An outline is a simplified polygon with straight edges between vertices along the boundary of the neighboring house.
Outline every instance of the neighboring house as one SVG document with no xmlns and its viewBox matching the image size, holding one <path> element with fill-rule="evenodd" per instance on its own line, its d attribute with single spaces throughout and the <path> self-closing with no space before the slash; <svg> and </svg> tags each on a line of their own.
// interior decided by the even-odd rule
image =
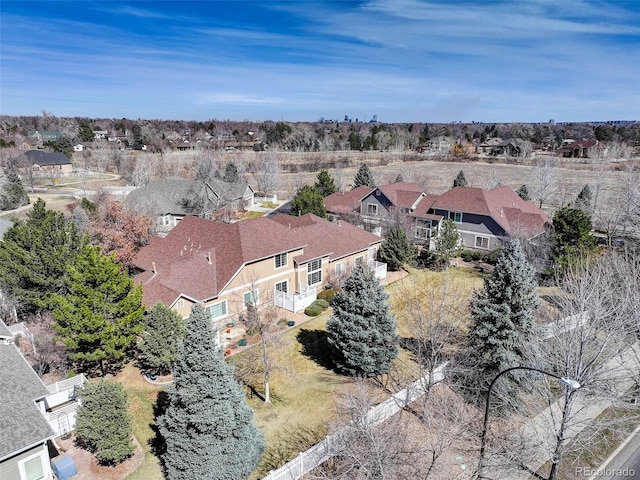
<svg viewBox="0 0 640 480">
<path fill-rule="evenodd" d="M 569 143 L 564 145 L 557 150 L 557 154 L 564 157 L 575 158 L 589 158 L 589 150 L 600 143 L 596 140 L 587 140 L 585 141 L 573 141 Z"/>
<path fill-rule="evenodd" d="M 9 331 L 4 323 L 0 321 L 0 417 L 2 421 L 0 432 L 0 479 L 12 480 L 53 479 L 47 442 L 54 437 L 55 433 L 46 419 L 44 399 L 49 393 L 46 387 L 17 348 L 7 338 Z"/>
<path fill-rule="evenodd" d="M 343 219 L 355 223 L 352 219 L 359 217 L 361 204 L 363 199 L 376 189 L 366 186 L 360 186 L 352 190 L 344 192 L 337 192 L 326 197 L 323 201 L 329 217 L 332 220 Z"/>
<path fill-rule="evenodd" d="M 526 143 L 524 140 L 516 138 L 510 138 L 496 145 L 490 150 L 490 154 L 496 156 L 504 156 L 513 157 L 522 156 L 526 152 L 527 148 Z"/>
<path fill-rule="evenodd" d="M 56 141 L 62 137 L 62 133 L 59 131 L 35 130 L 27 130 L 27 136 L 36 140 L 40 144 L 51 141 Z"/>
<path fill-rule="evenodd" d="M 143 301 L 149 308 L 159 300 L 185 317 L 190 316 L 192 305 L 197 302 L 202 303 L 218 328 L 223 324 L 242 319 L 251 306 L 271 303 L 293 311 L 301 311 L 316 298 L 316 290 L 347 274 L 355 262 L 366 261 L 374 268 L 379 278 L 386 276 L 386 265 L 375 262 L 376 253 L 382 239 L 345 222 L 330 222 L 311 214 L 296 217 L 278 214 L 273 219 L 264 217 L 228 224 L 187 215 L 165 238 L 153 237 L 149 245 L 142 248 L 133 261 L 137 271 L 135 281 L 143 285 Z"/>
<path fill-rule="evenodd" d="M 106 130 L 93 130 L 94 138 L 94 139 L 98 140 L 99 139 L 107 139 L 108 137 L 108 131 Z"/>
<path fill-rule="evenodd" d="M 208 218 L 215 217 L 216 213 L 226 209 L 236 213 L 254 205 L 254 192 L 247 182 L 226 183 L 215 179 L 204 184 L 199 184 L 193 181 L 180 177 L 168 177 L 150 183 L 129 193 L 125 202 L 128 207 L 155 217 L 158 234 L 165 234 L 173 228 L 187 215 L 199 213 Z M 193 205 L 189 206 L 184 200 L 188 198 L 197 198 L 201 206 L 199 212 L 195 212 Z"/>
<path fill-rule="evenodd" d="M 465 247 L 491 250 L 500 246 L 504 240 L 511 237 L 532 238 L 543 233 L 550 221 L 546 214 L 533 203 L 521 199 L 511 188 L 504 186 L 490 190 L 468 187 L 457 187 L 440 195 L 427 195 L 414 183 L 397 182 L 372 189 L 368 194 L 349 196 L 345 194 L 334 194 L 325 198 L 325 205 L 330 205 L 332 214 L 344 219 L 343 212 L 359 213 L 361 224 L 373 230 L 391 222 L 396 223 L 401 222 L 413 242 L 433 248 L 442 220 L 450 218 L 454 220 Z M 360 204 L 356 206 L 355 201 L 360 197 Z"/>
<path fill-rule="evenodd" d="M 503 143 L 503 139 L 498 137 L 493 137 L 486 140 L 479 145 L 478 148 L 481 153 L 491 153 L 494 148 Z"/>
<path fill-rule="evenodd" d="M 421 153 L 425 152 L 440 153 L 451 153 L 454 143 L 452 139 L 448 137 L 444 136 L 438 136 L 428 140 L 416 149 Z"/>
<path fill-rule="evenodd" d="M 421 187 L 417 183 L 399 182 L 380 186 L 376 188 L 362 199 L 360 207 L 360 212 L 361 218 L 366 227 L 371 230 L 379 227 L 383 227 L 391 221 L 395 222 L 400 218 L 405 218 L 408 214 L 414 210 L 422 198 L 426 196 Z"/>
<path fill-rule="evenodd" d="M 502 186 L 491 190 L 469 187 L 456 187 L 438 196 L 431 202 L 422 202 L 412 214 L 416 221 L 416 237 L 424 231 L 419 231 L 420 221 L 424 220 L 433 228 L 434 221 L 439 222 L 438 218 L 454 220 L 464 247 L 485 250 L 492 250 L 499 247 L 508 238 L 522 238 L 531 239 L 543 233 L 551 222 L 545 213 L 533 203 L 522 199 L 510 187 Z"/>
<path fill-rule="evenodd" d="M 46 152 L 38 150 L 28 150 L 18 157 L 19 164 L 23 170 L 30 169 L 35 174 L 49 174 L 54 173 L 58 175 L 71 173 L 73 169 L 71 161 L 67 156 L 62 153 L 56 152 Z"/>
</svg>

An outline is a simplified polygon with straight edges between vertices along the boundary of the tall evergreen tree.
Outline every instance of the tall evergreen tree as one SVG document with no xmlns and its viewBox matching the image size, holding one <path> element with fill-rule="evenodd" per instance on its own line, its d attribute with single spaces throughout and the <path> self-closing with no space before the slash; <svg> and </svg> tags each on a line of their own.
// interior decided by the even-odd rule
<svg viewBox="0 0 640 480">
<path fill-rule="evenodd" d="M 68 294 L 55 296 L 53 300 L 54 306 L 53 315 L 56 322 L 54 328 L 66 345 L 71 359 L 87 366 L 99 365 L 103 375 L 108 366 L 122 360 L 134 345 L 137 337 L 142 331 L 141 321 L 144 311 L 141 286 L 134 286 L 133 281 L 119 266 L 112 257 L 101 255 L 99 247 L 88 245 L 73 265 L 68 266 Z"/>
<path fill-rule="evenodd" d="M 391 270 L 400 270 L 404 265 L 412 262 L 417 256 L 417 251 L 410 243 L 403 229 L 399 227 L 393 227 L 378 250 L 378 257 L 380 261 L 386 263 Z"/>
<path fill-rule="evenodd" d="M 179 343 L 178 354 L 179 359 L 174 370 L 174 384 L 169 391 L 169 403 L 164 414 L 157 419 L 159 430 L 166 443 L 166 452 L 161 456 L 168 480 L 209 480 L 246 479 L 256 467 L 264 449 L 264 440 L 253 422 L 252 415 L 242 390 L 234 378 L 231 367 L 227 365 L 215 341 L 208 316 L 202 306 L 196 304 L 188 321 L 185 341 Z"/>
<path fill-rule="evenodd" d="M 315 189 L 323 196 L 321 197 L 326 197 L 338 191 L 334 181 L 334 180 L 326 169 L 322 169 L 317 175 L 317 179 L 315 185 Z"/>
<path fill-rule="evenodd" d="M 458 255 L 462 251 L 460 236 L 454 220 L 449 219 L 444 221 L 443 221 L 435 241 L 435 249 L 436 254 L 447 261 L 452 258 Z"/>
<path fill-rule="evenodd" d="M 458 187 L 464 187 L 468 186 L 468 183 L 465 176 L 463 171 L 461 170 L 458 174 L 453 183 L 453 188 Z"/>
<path fill-rule="evenodd" d="M 590 188 L 587 183 L 582 189 L 578 195 L 574 203 L 575 208 L 577 208 L 583 211 L 589 215 L 591 215 L 593 206 L 592 205 L 593 200 L 592 195 Z"/>
<path fill-rule="evenodd" d="M 0 194 L 0 210 L 11 210 L 29 204 L 29 197 L 15 169 L 12 168 L 6 171 L 4 182 Z"/>
<path fill-rule="evenodd" d="M 540 304 L 535 289 L 534 270 L 528 263 L 519 242 L 515 241 L 503 246 L 492 275 L 484 280 L 484 289 L 474 292 L 471 301 L 471 324 L 468 336 L 469 373 L 466 383 L 476 399 L 478 395 L 484 395 L 491 381 L 500 371 L 526 362 L 527 353 L 535 334 L 534 314 Z M 503 382 L 502 396 L 516 396 L 512 384 L 509 388 L 509 379 Z M 512 379 L 518 377 L 513 374 Z"/>
<path fill-rule="evenodd" d="M 25 221 L 17 223 L 7 231 L 0 245 L 0 287 L 4 294 L 19 301 L 19 312 L 24 313 L 31 313 L 39 310 L 52 308 L 51 300 L 53 295 L 67 293 L 66 273 L 68 265 L 72 264 L 79 255 L 87 239 L 78 233 L 73 223 L 66 221 L 62 213 L 46 209 L 46 203 L 39 198 L 34 204 Z"/>
<path fill-rule="evenodd" d="M 399 338 L 396 332 L 396 322 L 390 311 L 388 295 L 371 270 L 365 264 L 361 263 L 356 265 L 350 275 L 344 282 L 341 290 L 336 294 L 333 305 L 334 312 L 327 323 L 328 340 L 336 366 L 347 375 L 360 375 L 370 377 L 387 373 L 398 353 Z"/>
<path fill-rule="evenodd" d="M 134 447 L 131 441 L 132 432 L 131 417 L 127 411 L 128 405 L 127 395 L 120 383 L 112 381 L 102 381 L 98 383 L 87 382 L 79 392 L 82 403 L 77 414 L 75 433 L 80 444 L 85 448 L 95 454 L 100 464 L 113 465 L 120 463 L 133 453 Z"/>
<path fill-rule="evenodd" d="M 367 164 L 363 163 L 360 167 L 356 174 L 354 178 L 352 189 L 354 189 L 360 186 L 368 186 L 375 189 L 375 183 L 371 172 Z"/>
<path fill-rule="evenodd" d="M 78 136 L 81 142 L 90 142 L 94 140 L 94 134 L 92 129 L 89 124 L 85 121 L 80 121 L 78 129 Z"/>
<path fill-rule="evenodd" d="M 312 213 L 320 217 L 325 218 L 327 215 L 326 208 L 324 205 L 322 195 L 317 191 L 315 187 L 309 185 L 305 185 L 299 189 L 291 202 L 291 209 L 290 214 L 296 216 L 303 215 L 307 213 Z"/>
<path fill-rule="evenodd" d="M 526 184 L 524 184 L 520 186 L 516 192 L 519 197 L 526 201 L 530 201 L 531 197 L 530 193 Z"/>
<path fill-rule="evenodd" d="M 552 258 L 557 265 L 564 266 L 570 265 L 579 253 L 591 251 L 596 248 L 596 240 L 592 232 L 592 223 L 589 215 L 580 209 L 567 205 L 554 213 L 552 239 L 553 237 Z"/>
<path fill-rule="evenodd" d="M 140 361 L 142 368 L 152 373 L 163 374 L 170 372 L 177 359 L 177 346 L 179 339 L 184 337 L 186 327 L 184 321 L 180 315 L 159 301 L 152 308 L 143 318 L 144 330 L 142 334 L 142 340 L 138 346 L 140 354 Z"/>
<path fill-rule="evenodd" d="M 226 166 L 224 174 L 222 178 L 224 182 L 229 183 L 233 183 L 239 181 L 239 176 L 237 167 L 233 161 L 229 161 Z"/>
</svg>

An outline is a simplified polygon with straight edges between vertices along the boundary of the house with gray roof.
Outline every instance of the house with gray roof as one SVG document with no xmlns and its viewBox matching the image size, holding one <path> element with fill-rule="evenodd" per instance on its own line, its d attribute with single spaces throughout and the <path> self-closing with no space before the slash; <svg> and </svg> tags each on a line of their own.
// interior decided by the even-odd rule
<svg viewBox="0 0 640 480">
<path fill-rule="evenodd" d="M 56 435 L 46 418 L 44 400 L 49 393 L 46 387 L 14 344 L 0 342 L 0 415 L 2 426 L 0 433 L 0 478 L 10 480 L 53 479 L 47 442 Z"/>
<path fill-rule="evenodd" d="M 47 152 L 39 150 L 28 150 L 18 157 L 19 166 L 23 170 L 30 169 L 35 174 L 55 173 L 57 175 L 71 173 L 73 169 L 71 160 L 65 155 L 59 152 Z"/>
<path fill-rule="evenodd" d="M 237 212 L 254 205 L 254 191 L 246 182 L 227 183 L 217 179 L 212 179 L 205 182 L 198 182 L 180 177 L 169 177 L 154 181 L 129 193 L 125 202 L 127 207 L 156 218 L 156 230 L 158 234 L 164 235 L 172 229 L 187 215 L 194 215 L 206 218 L 216 218 L 221 211 Z"/>
</svg>

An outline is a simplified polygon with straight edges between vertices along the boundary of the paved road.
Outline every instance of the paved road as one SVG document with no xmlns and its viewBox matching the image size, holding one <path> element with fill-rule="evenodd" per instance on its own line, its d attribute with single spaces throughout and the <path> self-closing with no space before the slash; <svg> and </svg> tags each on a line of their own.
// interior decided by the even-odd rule
<svg viewBox="0 0 640 480">
<path fill-rule="evenodd" d="M 612 479 L 629 479 L 640 478 L 640 427 L 638 427 L 604 463 L 597 471 L 589 472 L 591 476 L 589 480 Z"/>
</svg>

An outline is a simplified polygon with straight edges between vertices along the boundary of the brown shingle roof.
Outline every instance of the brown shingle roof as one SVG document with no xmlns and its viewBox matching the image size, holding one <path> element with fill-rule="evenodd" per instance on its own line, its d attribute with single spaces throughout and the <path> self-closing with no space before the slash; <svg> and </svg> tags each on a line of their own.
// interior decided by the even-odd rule
<svg viewBox="0 0 640 480">
<path fill-rule="evenodd" d="M 416 183 L 402 182 L 396 182 L 394 183 L 380 186 L 379 188 L 383 193 L 392 203 L 396 208 L 410 208 L 423 193 L 423 189 Z"/>
<path fill-rule="evenodd" d="M 380 243 L 383 239 L 362 229 L 343 221 L 329 222 L 313 214 L 309 213 L 299 217 L 294 217 L 287 215 L 279 214 L 274 217 L 275 221 L 287 227 L 291 236 L 307 243 L 303 254 L 295 258 L 296 263 L 303 263 L 312 259 L 328 255 L 331 261 L 366 249 L 370 246 Z"/>
<path fill-rule="evenodd" d="M 529 236 L 541 233 L 550 221 L 546 214 L 533 203 L 522 199 L 510 188 L 505 185 L 491 190 L 487 190 L 471 187 L 456 187 L 437 197 L 431 208 L 453 211 L 491 216 L 509 235 L 521 234 Z"/>
<path fill-rule="evenodd" d="M 324 198 L 324 203 L 325 207 L 329 213 L 340 214 L 348 214 L 358 210 L 361 202 L 365 197 L 376 189 L 366 186 L 360 186 L 350 191 L 344 192 L 337 192 Z"/>
</svg>

